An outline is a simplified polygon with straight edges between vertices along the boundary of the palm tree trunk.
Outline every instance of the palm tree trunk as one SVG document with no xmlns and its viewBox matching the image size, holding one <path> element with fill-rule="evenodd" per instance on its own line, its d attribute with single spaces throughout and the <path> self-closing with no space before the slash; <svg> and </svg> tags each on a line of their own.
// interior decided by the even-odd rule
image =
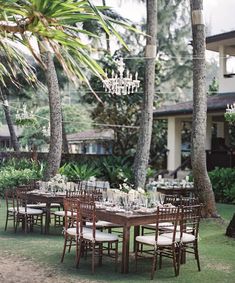
<svg viewBox="0 0 235 283">
<path fill-rule="evenodd" d="M 144 187 L 146 180 L 146 172 L 148 164 L 151 140 L 152 131 L 153 111 L 153 103 L 155 88 L 155 68 L 156 50 L 157 18 L 157 0 L 147 0 L 146 4 L 147 12 L 147 34 L 148 34 L 145 51 L 146 62 L 145 67 L 145 86 L 141 117 L 141 121 L 137 149 L 135 157 L 134 166 L 135 187 Z"/>
<path fill-rule="evenodd" d="M 68 142 L 67 138 L 66 131 L 64 123 L 63 114 L 62 116 L 62 149 L 63 153 L 69 153 L 69 149 Z"/>
<path fill-rule="evenodd" d="M 107 33 L 105 33 L 106 41 L 106 49 L 108 53 L 111 53 L 110 44 L 110 35 Z M 106 6 L 106 2 L 107 1 L 103 0 L 102 1 L 103 6 Z"/>
<path fill-rule="evenodd" d="M 9 131 L 12 145 L 14 149 L 15 152 L 20 152 L 20 147 L 17 136 L 16 135 L 12 120 L 11 115 L 9 108 L 7 99 L 3 92 L 3 89 L 0 89 L 1 95 L 1 99 L 3 103 L 3 107 L 5 115 L 6 122 L 8 126 Z"/>
<path fill-rule="evenodd" d="M 46 74 L 47 84 L 49 97 L 50 119 L 50 143 L 48 159 L 47 158 L 48 165 L 47 170 L 43 179 L 47 180 L 54 176 L 57 173 L 60 166 L 62 150 L 62 114 L 60 96 L 58 80 L 53 59 L 53 56 L 51 52 L 47 51 L 44 59 L 47 67 Z"/>
<path fill-rule="evenodd" d="M 193 115 L 192 138 L 192 165 L 195 188 L 196 188 L 200 199 L 204 205 L 204 209 L 203 213 L 205 217 L 212 217 L 217 216 L 214 194 L 212 188 L 210 180 L 208 176 L 206 165 L 206 153 L 205 149 L 206 133 L 207 105 L 206 84 L 205 77 L 206 73 L 205 56 L 205 27 L 203 21 L 203 0 L 190 0 L 191 8 L 192 33 L 193 39 Z"/>
</svg>

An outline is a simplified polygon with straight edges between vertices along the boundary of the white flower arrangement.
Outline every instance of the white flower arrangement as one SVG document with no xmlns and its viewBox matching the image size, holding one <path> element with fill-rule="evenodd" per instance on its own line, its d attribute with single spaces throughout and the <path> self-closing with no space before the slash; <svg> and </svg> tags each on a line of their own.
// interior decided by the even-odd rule
<svg viewBox="0 0 235 283">
<path fill-rule="evenodd" d="M 91 176 L 88 181 L 93 182 L 97 181 L 96 180 L 96 177 L 95 176 Z"/>
<path fill-rule="evenodd" d="M 140 194 L 145 194 L 146 193 L 144 189 L 140 187 L 138 187 L 137 190 Z"/>
<path fill-rule="evenodd" d="M 119 184 L 119 190 L 126 193 L 129 193 L 129 191 L 133 190 L 134 185 L 130 183 L 126 182 L 128 181 L 127 177 L 122 184 Z"/>
<path fill-rule="evenodd" d="M 226 121 L 232 124 L 233 123 L 235 122 L 235 103 L 234 103 L 230 105 L 228 103 L 227 108 L 225 114 L 224 113 L 225 119 Z"/>
<path fill-rule="evenodd" d="M 48 185 L 50 187 L 54 189 L 64 189 L 66 188 L 67 178 L 66 176 L 59 174 L 57 174 L 49 180 Z"/>
</svg>

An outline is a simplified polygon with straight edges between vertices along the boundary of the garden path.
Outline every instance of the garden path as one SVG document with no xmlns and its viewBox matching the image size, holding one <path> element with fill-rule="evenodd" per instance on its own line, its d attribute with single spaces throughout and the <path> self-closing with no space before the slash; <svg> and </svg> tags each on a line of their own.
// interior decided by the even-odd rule
<svg viewBox="0 0 235 283">
<path fill-rule="evenodd" d="M 6 252 L 0 253 L 0 283 L 43 283 L 73 283 L 77 282 L 82 283 L 93 283 L 98 281 L 92 281 L 85 279 L 78 278 L 74 279 L 70 279 L 60 274 L 51 268 L 44 267 L 40 266 L 34 262 L 27 258 L 23 258 L 15 256 Z"/>
</svg>

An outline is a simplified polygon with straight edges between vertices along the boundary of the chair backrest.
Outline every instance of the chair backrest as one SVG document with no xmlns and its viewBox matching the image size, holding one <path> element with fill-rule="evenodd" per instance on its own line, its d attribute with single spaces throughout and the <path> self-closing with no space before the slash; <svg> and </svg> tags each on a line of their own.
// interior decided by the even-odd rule
<svg viewBox="0 0 235 283">
<path fill-rule="evenodd" d="M 29 191 L 27 187 L 20 187 L 19 189 L 19 186 L 16 190 L 16 204 L 17 212 L 19 212 L 20 208 L 24 207 L 26 213 L 27 211 L 27 192 Z"/>
<path fill-rule="evenodd" d="M 199 205 L 200 203 L 198 198 L 196 197 L 185 197 L 181 196 L 180 201 L 180 205 L 182 206 L 186 206 Z"/>
<path fill-rule="evenodd" d="M 168 204 L 169 203 L 176 206 L 176 204 L 177 206 L 179 202 L 179 198 L 175 195 L 165 195 L 164 202 L 164 204 Z"/>
<path fill-rule="evenodd" d="M 70 190 L 66 190 L 66 198 L 79 198 L 81 196 L 82 192 L 83 191 Z"/>
<path fill-rule="evenodd" d="M 64 207 L 65 215 L 64 219 L 65 225 L 65 230 L 66 230 L 71 227 L 76 227 L 77 229 L 77 235 L 81 234 L 80 233 L 80 212 L 79 214 L 80 208 L 80 204 L 79 199 L 75 198 L 64 198 Z"/>
<path fill-rule="evenodd" d="M 157 208 L 156 219 L 156 225 L 155 236 L 156 242 L 161 233 L 163 226 L 162 224 L 164 224 L 164 234 L 171 233 L 172 235 L 171 239 L 173 244 L 175 241 L 175 237 L 178 223 L 179 223 L 180 218 L 179 211 L 179 207 L 159 207 Z M 169 230 L 167 230 L 167 228 L 169 225 Z"/>
<path fill-rule="evenodd" d="M 96 221 L 97 223 L 96 210 L 95 203 L 93 199 L 88 197 L 82 197 L 79 199 L 80 203 L 80 211 L 81 229 L 81 235 L 83 232 L 83 227 L 85 226 L 84 223 L 89 222 L 93 223 L 92 224 L 93 235 L 93 239 L 95 239 L 96 229 Z"/>
<path fill-rule="evenodd" d="M 100 189 L 96 189 L 91 191 L 90 192 L 91 197 L 95 200 L 93 201 L 101 201 L 103 197 L 102 192 Z"/>
<path fill-rule="evenodd" d="M 181 230 L 180 228 L 181 234 L 186 233 L 193 234 L 196 238 L 198 237 L 199 225 L 200 222 L 202 205 L 193 205 L 191 206 L 182 206 L 181 209 L 181 219 L 180 224 Z"/>
<path fill-rule="evenodd" d="M 16 194 L 15 189 L 9 189 L 5 191 L 5 197 L 6 205 L 6 209 L 7 211 L 10 207 L 11 208 L 15 209 L 16 205 Z"/>
</svg>

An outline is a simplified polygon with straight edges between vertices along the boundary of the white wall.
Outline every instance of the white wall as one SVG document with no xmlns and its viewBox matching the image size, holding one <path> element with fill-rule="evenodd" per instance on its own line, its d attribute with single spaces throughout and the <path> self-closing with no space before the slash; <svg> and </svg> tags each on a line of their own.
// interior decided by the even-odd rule
<svg viewBox="0 0 235 283">
<path fill-rule="evenodd" d="M 171 171 L 175 170 L 181 163 L 181 119 L 180 119 L 173 117 L 169 117 L 168 120 L 168 132 L 167 147 L 169 151 L 168 153 L 167 164 L 167 168 L 170 172 Z"/>
</svg>

